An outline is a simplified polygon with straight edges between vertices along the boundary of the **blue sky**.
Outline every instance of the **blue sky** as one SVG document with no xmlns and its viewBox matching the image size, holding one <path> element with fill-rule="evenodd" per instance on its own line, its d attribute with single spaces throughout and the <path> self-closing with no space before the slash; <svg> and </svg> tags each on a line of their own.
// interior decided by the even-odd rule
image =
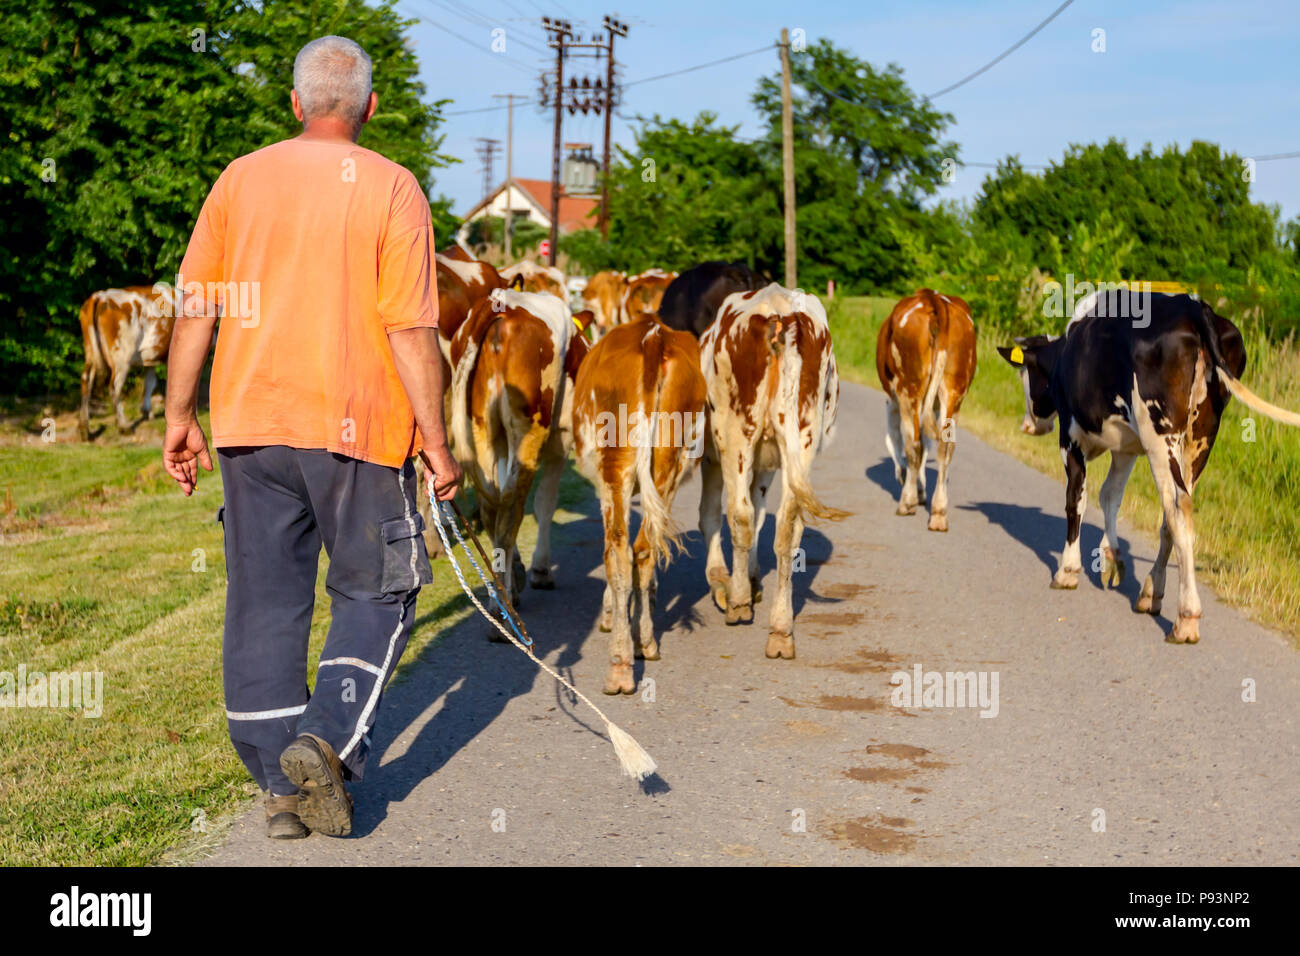
<svg viewBox="0 0 1300 956">
<path fill-rule="evenodd" d="M 963 161 L 992 162 L 1014 152 L 1028 165 L 1059 158 L 1067 145 L 1120 137 L 1131 149 L 1208 139 L 1247 156 L 1300 151 L 1300 5 L 1290 2 L 1130 2 L 1077 0 L 1022 48 L 968 84 L 934 101 L 957 119 L 946 134 L 960 144 Z M 458 39 L 422 20 L 411 28 L 429 96 L 451 98 L 448 112 L 493 106 L 493 93 L 538 94 L 538 72 L 549 60 L 523 43 L 544 49 L 541 12 L 569 18 L 580 31 L 598 29 L 603 13 L 616 13 L 631 26 L 629 36 L 615 45 L 625 81 L 633 81 L 753 49 L 776 39 L 782 27 L 803 28 L 810 40 L 822 36 L 878 65 L 897 62 L 914 91 L 931 94 L 980 67 L 1015 42 L 1059 5 L 1060 0 L 857 2 L 780 3 L 762 0 L 624 2 L 618 9 L 586 0 L 397 0 L 400 12 L 420 14 L 461 35 Z M 622 112 L 690 118 L 707 109 L 751 137 L 760 131 L 749 99 L 759 75 L 779 69 L 776 50 L 681 76 L 637 85 L 627 90 Z M 506 138 L 505 110 L 448 117 L 444 149 L 463 163 L 437 172 L 434 192 L 448 194 L 461 214 L 481 197 L 481 172 L 474 150 L 476 137 Z M 515 105 L 515 176 L 549 179 L 551 118 L 532 104 Z M 1252 191 L 1256 201 L 1280 204 L 1287 218 L 1300 215 L 1299 158 L 1258 163 Z M 565 140 L 601 144 L 601 119 L 565 116 Z M 965 167 L 942 193 L 945 198 L 972 197 L 986 171 Z M 490 52 L 493 25 L 505 29 L 506 53 Z M 614 142 L 632 145 L 631 128 L 615 118 Z M 1106 52 L 1093 53 L 1093 30 L 1105 29 Z M 498 159 L 494 178 L 504 178 L 504 159 Z"/>
</svg>

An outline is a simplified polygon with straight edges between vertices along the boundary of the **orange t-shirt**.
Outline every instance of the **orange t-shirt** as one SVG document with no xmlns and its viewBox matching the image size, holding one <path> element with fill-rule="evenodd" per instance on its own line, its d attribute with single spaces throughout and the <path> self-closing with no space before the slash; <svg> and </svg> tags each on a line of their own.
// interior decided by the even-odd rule
<svg viewBox="0 0 1300 956">
<path fill-rule="evenodd" d="M 438 325 L 434 239 L 428 202 L 412 173 L 374 152 L 348 142 L 294 138 L 234 160 L 218 177 L 198 217 L 178 278 L 190 309 L 202 298 L 222 306 L 211 384 L 211 425 L 215 447 L 280 445 L 322 449 L 396 468 L 421 448 L 412 409 L 396 370 L 387 335 L 405 329 Z"/>
</svg>

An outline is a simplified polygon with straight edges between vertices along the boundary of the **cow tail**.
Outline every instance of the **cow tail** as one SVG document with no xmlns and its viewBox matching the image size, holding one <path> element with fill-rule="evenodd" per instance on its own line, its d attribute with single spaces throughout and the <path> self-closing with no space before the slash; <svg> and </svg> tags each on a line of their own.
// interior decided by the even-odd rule
<svg viewBox="0 0 1300 956">
<path fill-rule="evenodd" d="M 656 325 L 643 341 L 643 381 L 642 394 L 651 399 L 644 404 L 654 413 L 652 423 L 643 423 L 643 439 L 636 447 L 636 474 L 641 497 L 643 525 L 654 562 L 665 566 L 675 551 L 681 550 L 681 530 L 672 519 L 670 508 L 658 489 L 654 477 L 654 456 L 659 437 L 659 415 L 664 377 L 661 373 L 664 357 L 664 340 L 663 329 Z"/>
<path fill-rule="evenodd" d="M 102 337 L 102 332 L 99 319 L 101 310 L 103 304 L 98 293 L 95 293 L 87 303 L 90 307 L 89 332 L 86 343 L 93 348 L 93 360 L 97 372 L 108 370 L 110 377 L 112 371 L 108 363 L 108 356 Z"/>
<path fill-rule="evenodd" d="M 477 336 L 466 334 L 466 347 L 452 371 L 452 416 L 451 427 L 454 452 L 463 465 L 474 461 L 475 447 L 472 431 L 470 410 L 471 386 L 479 355 L 481 339 Z"/>
<path fill-rule="evenodd" d="M 946 302 L 931 290 L 925 289 L 920 292 L 926 301 L 930 315 L 928 326 L 930 341 L 931 363 L 924 400 L 920 416 L 923 433 L 936 442 L 939 438 L 935 405 L 938 391 L 946 367 L 947 351 L 941 351 L 937 346 L 940 330 L 948 325 L 949 318 Z"/>
<path fill-rule="evenodd" d="M 1252 409 L 1281 423 L 1293 426 L 1300 426 L 1300 414 L 1277 406 L 1256 395 L 1236 378 L 1229 369 L 1223 355 L 1218 331 L 1210 317 L 1208 307 L 1201 303 L 1194 311 L 1199 332 L 1212 360 L 1217 375 L 1221 378 L 1231 394 Z"/>
<path fill-rule="evenodd" d="M 809 468 L 804 459 L 800 426 L 799 388 L 802 371 L 802 353 L 797 346 L 802 324 L 796 319 L 786 324 L 775 316 L 769 322 L 767 341 L 779 368 L 777 390 L 768 413 L 770 422 L 779 415 L 782 419 L 774 428 L 786 482 L 799 513 L 808 520 L 841 520 L 849 516 L 850 512 L 828 506 L 821 502 L 812 487 Z M 819 442 L 822 434 L 825 405 L 823 390 L 830 382 L 823 381 L 819 393 L 810 404 L 814 441 Z"/>
</svg>

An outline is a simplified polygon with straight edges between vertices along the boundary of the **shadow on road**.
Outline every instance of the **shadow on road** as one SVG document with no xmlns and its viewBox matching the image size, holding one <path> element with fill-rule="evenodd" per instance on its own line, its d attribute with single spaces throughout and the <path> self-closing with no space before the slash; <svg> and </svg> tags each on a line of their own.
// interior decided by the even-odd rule
<svg viewBox="0 0 1300 956">
<path fill-rule="evenodd" d="M 1059 564 L 1059 554 L 1065 543 L 1066 521 L 1063 513 L 1048 513 L 1039 508 L 1004 502 L 981 501 L 957 506 L 961 510 L 980 512 L 992 524 L 996 525 L 1035 554 L 1049 572 L 1043 586 L 1048 585 Z M 1098 590 L 1116 590 L 1124 596 L 1132 607 L 1139 595 L 1141 583 L 1135 567 L 1135 556 L 1127 539 L 1120 537 L 1120 548 L 1128 566 L 1125 576 L 1118 588 L 1108 589 L 1103 586 L 1098 562 L 1103 540 L 1102 529 L 1085 521 L 1080 531 L 1080 545 L 1085 578 Z M 1171 568 L 1167 581 L 1166 600 L 1176 600 L 1176 570 Z M 1156 617 L 1165 634 L 1172 630 L 1173 623 L 1162 614 Z M 1149 564 L 1154 557 L 1143 554 L 1142 561 Z"/>
<path fill-rule="evenodd" d="M 514 647 L 488 641 L 488 625 L 476 614 L 449 628 L 418 657 L 404 660 L 383 699 L 367 778 L 357 789 L 353 839 L 367 836 L 386 818 L 390 803 L 403 801 L 416 787 L 474 741 L 499 716 L 512 698 L 531 692 L 537 679 L 552 685 L 553 704 L 527 720 L 551 720 L 562 715 L 598 737 L 606 734 L 598 719 Z M 579 661 L 588 634 L 596 642 L 589 651 L 604 665 L 606 635 L 596 630 L 604 591 L 602 524 L 595 495 L 569 462 L 561 487 L 561 507 L 582 517 L 553 527 L 553 550 L 557 582 L 555 591 L 523 590 L 519 608 L 542 659 L 553 659 L 554 667 L 619 722 L 620 700 L 604 697 L 589 675 L 586 685 L 573 679 L 572 667 Z M 697 530 L 684 536 L 685 551 L 659 572 L 655 630 L 665 657 L 674 653 L 674 645 L 718 615 L 710 603 L 701 615 L 693 606 L 707 595 L 704 540 Z M 805 603 L 836 600 L 817 596 L 812 589 L 820 567 L 830 559 L 833 548 L 828 537 L 809 527 L 802 538 L 807 570 L 793 577 L 793 604 L 796 620 Z M 772 493 L 768 517 L 759 533 L 758 564 L 763 576 L 774 569 L 774 511 L 780 492 Z M 467 603 L 459 594 L 416 620 L 416 627 L 438 627 L 438 621 Z M 387 755 L 395 740 L 439 703 L 439 711 L 427 719 L 403 753 L 390 760 Z M 640 784 L 645 793 L 660 794 L 672 788 L 657 774 Z M 767 603 L 757 605 L 753 626 L 765 632 Z M 445 560 L 434 561 L 434 574 L 452 574 Z M 639 685 L 647 663 L 637 659 L 634 672 Z M 724 552 L 731 555 L 729 532 L 724 521 Z"/>
</svg>

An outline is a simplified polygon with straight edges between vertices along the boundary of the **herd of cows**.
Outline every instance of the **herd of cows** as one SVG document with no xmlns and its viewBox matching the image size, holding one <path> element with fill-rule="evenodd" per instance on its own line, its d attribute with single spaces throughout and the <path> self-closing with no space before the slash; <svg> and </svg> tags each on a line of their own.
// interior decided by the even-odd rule
<svg viewBox="0 0 1300 956">
<path fill-rule="evenodd" d="M 805 520 L 845 518 L 848 513 L 822 503 L 811 486 L 812 463 L 835 427 L 839 381 L 827 314 L 816 296 L 766 281 L 742 263 L 707 262 L 678 274 L 655 269 L 635 276 L 605 271 L 589 278 L 574 313 L 563 272 L 525 261 L 500 271 L 454 246 L 437 255 L 439 324 L 453 452 L 465 466 L 510 599 L 518 603 L 526 574 L 515 543 L 532 490 L 538 535 L 526 583 L 541 590 L 555 587 L 549 542 L 562 472 L 569 453 L 595 486 L 603 519 L 605 587 L 600 628 L 612 635 L 604 692 L 633 693 L 633 657 L 659 658 L 653 623 L 656 571 L 681 543 L 670 509 L 679 485 L 698 461 L 702 479 L 699 526 L 707 545 L 706 576 L 713 599 L 730 624 L 751 622 L 760 591 L 755 551 L 769 490 L 779 474 L 782 489 L 775 527 L 776 593 L 770 604 L 767 658 L 795 657 L 791 575 Z M 1239 382 L 1247 357 L 1235 325 L 1192 297 L 1118 291 L 1090 295 L 1079 305 L 1063 334 L 1021 338 L 999 350 L 1024 384 L 1026 434 L 1047 434 L 1057 420 L 1066 480 L 1067 537 L 1052 587 L 1077 588 L 1087 461 L 1109 451 L 1112 465 L 1099 495 L 1105 523 L 1103 581 L 1118 584 L 1126 570 L 1115 525 L 1124 487 L 1139 456 L 1147 457 L 1165 512 L 1158 555 L 1134 610 L 1159 614 L 1169 557 L 1176 547 L 1180 570 L 1178 613 L 1170 641 L 1196 643 L 1201 609 L 1194 576 L 1191 493 L 1208 459 L 1229 397 L 1287 424 L 1300 425 L 1300 416 L 1259 399 Z M 938 478 L 929 502 L 929 529 L 947 532 L 948 472 L 955 447 L 955 420 L 976 371 L 976 332 L 969 305 L 959 298 L 924 289 L 900 301 L 880 329 L 875 357 L 887 407 L 887 446 L 900 487 L 898 514 L 911 514 L 926 499 L 926 452 L 937 455 Z M 178 303 L 174 288 L 161 285 L 99 291 L 80 310 L 86 359 L 82 382 L 81 434 L 89 439 L 89 400 L 97 381 L 108 381 L 119 428 L 129 428 L 121 401 L 126 374 L 134 364 L 147 369 L 143 414 L 149 416 L 155 366 L 164 362 Z M 642 519 L 635 540 L 630 537 L 632 496 L 640 493 Z M 720 542 L 724 509 L 733 541 L 730 569 Z M 1148 303 L 1119 301 L 1140 294 Z"/>
</svg>

